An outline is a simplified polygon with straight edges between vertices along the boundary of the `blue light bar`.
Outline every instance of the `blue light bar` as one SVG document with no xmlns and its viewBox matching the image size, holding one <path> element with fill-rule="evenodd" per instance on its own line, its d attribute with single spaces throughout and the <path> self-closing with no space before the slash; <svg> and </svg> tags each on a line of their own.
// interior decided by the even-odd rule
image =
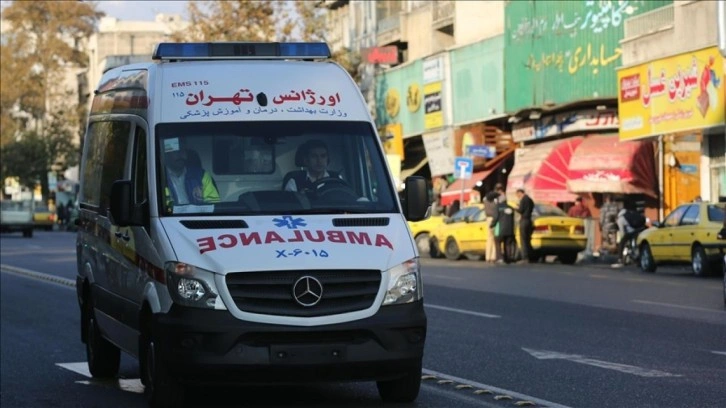
<svg viewBox="0 0 726 408">
<path fill-rule="evenodd" d="M 309 42 L 280 43 L 276 42 L 266 43 L 259 42 L 255 43 L 243 42 L 208 42 L 204 43 L 160 43 L 156 46 L 152 58 L 156 60 L 186 60 L 195 59 L 199 60 L 218 59 L 321 59 L 330 58 L 330 51 L 328 45 L 323 42 L 315 43 Z"/>
</svg>

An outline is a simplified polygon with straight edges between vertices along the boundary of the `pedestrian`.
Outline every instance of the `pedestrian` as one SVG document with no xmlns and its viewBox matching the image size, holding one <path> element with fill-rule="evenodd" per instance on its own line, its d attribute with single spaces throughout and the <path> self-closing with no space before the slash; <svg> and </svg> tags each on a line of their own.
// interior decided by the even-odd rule
<svg viewBox="0 0 726 408">
<path fill-rule="evenodd" d="M 640 231 L 644 230 L 646 223 L 646 218 L 629 202 L 624 202 L 624 208 L 619 211 L 617 218 L 617 225 L 621 237 L 618 243 L 618 261 L 610 266 L 617 268 L 624 266 L 624 250 L 629 240 L 634 239 Z"/>
<path fill-rule="evenodd" d="M 457 198 L 457 200 L 454 200 L 452 204 L 449 207 L 447 212 L 447 216 L 450 217 L 457 213 L 460 209 L 460 202 Z"/>
<path fill-rule="evenodd" d="M 520 235 L 520 245 L 522 256 L 520 263 L 529 263 L 530 257 L 533 257 L 533 251 L 531 245 L 531 237 L 533 230 L 533 226 L 532 217 L 534 209 L 534 201 L 526 194 L 524 190 L 520 188 L 516 192 L 519 201 L 519 205 L 517 211 L 520 215 L 519 229 Z"/>
<path fill-rule="evenodd" d="M 578 218 L 588 218 L 592 216 L 589 210 L 583 203 L 581 197 L 577 197 L 574 204 L 568 211 L 568 216 Z"/>
<path fill-rule="evenodd" d="M 487 216 L 489 224 L 486 246 L 485 258 L 487 263 L 495 263 L 498 258 L 497 256 L 496 243 L 496 238 L 494 226 L 494 219 L 497 214 L 497 193 L 493 191 L 485 195 L 484 206 L 484 210 Z"/>
<path fill-rule="evenodd" d="M 58 222 L 61 226 L 65 224 L 66 220 L 66 213 L 64 204 L 61 201 L 56 207 L 57 222 Z"/>
<path fill-rule="evenodd" d="M 516 245 L 514 229 L 514 209 L 505 201 L 497 202 L 495 215 L 491 224 L 495 238 L 496 263 L 509 263 L 515 260 Z"/>
<path fill-rule="evenodd" d="M 504 202 L 506 202 L 506 198 L 505 189 L 504 185 L 501 183 L 496 183 L 494 192 L 495 191 L 497 195 L 497 200 L 499 203 Z"/>
<path fill-rule="evenodd" d="M 618 205 L 617 205 L 609 194 L 604 194 L 603 199 L 604 201 L 600 211 L 601 247 L 609 248 L 611 249 L 615 247 L 617 243 L 617 230 L 618 230 L 616 222 L 619 209 Z"/>
</svg>

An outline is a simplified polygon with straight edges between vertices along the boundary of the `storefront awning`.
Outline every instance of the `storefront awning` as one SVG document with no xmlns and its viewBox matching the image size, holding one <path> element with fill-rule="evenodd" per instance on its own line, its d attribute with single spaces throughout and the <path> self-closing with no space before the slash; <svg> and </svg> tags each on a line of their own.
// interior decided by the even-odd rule
<svg viewBox="0 0 726 408">
<path fill-rule="evenodd" d="M 542 143 L 518 149 L 515 153 L 515 161 L 513 169 L 509 176 L 506 193 L 509 200 L 516 200 L 516 190 L 522 188 L 534 201 L 549 202 L 570 202 L 575 200 L 576 196 L 567 190 L 568 170 L 569 164 L 575 150 L 583 141 L 583 137 L 572 137 L 570 138 Z"/>
<path fill-rule="evenodd" d="M 491 169 L 474 173 L 470 179 L 457 179 L 450 185 L 446 189 L 441 195 L 441 205 L 450 205 L 456 200 L 461 200 L 462 187 L 464 191 L 464 202 L 468 202 L 472 188 L 477 185 L 476 183 L 485 179 L 495 171 L 497 170 L 499 166 L 497 166 Z"/>
<path fill-rule="evenodd" d="M 570 191 L 577 193 L 593 192 L 602 193 L 633 194 L 644 194 L 657 198 L 656 190 L 657 182 L 655 171 L 654 147 L 651 141 L 632 141 L 620 142 L 617 134 L 587 136 L 575 151 L 569 166 L 569 178 L 567 185 Z"/>
</svg>

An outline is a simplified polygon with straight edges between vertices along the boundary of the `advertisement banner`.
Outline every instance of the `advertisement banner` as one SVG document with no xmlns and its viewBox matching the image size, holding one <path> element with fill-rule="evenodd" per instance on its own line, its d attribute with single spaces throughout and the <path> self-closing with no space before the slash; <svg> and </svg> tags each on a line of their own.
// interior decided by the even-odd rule
<svg viewBox="0 0 726 408">
<path fill-rule="evenodd" d="M 705 49 L 658 60 L 618 71 L 618 94 L 620 122 L 619 137 L 621 141 L 638 139 L 656 135 L 685 131 L 721 125 L 725 123 L 726 115 L 724 85 L 723 58 L 716 47 Z"/>
<path fill-rule="evenodd" d="M 442 82 L 438 81 L 424 85 L 424 128 L 428 130 L 438 128 L 444 126 L 444 119 L 442 107 Z"/>
<path fill-rule="evenodd" d="M 396 154 L 403 160 L 405 156 L 404 155 L 403 133 L 402 126 L 400 123 L 386 125 L 383 129 L 382 134 L 383 143 L 386 154 Z"/>
<path fill-rule="evenodd" d="M 504 58 L 506 62 L 505 79 L 505 111 L 510 112 L 532 106 L 540 106 L 549 103 L 560 104 L 583 99 L 616 97 L 616 68 L 622 65 L 620 40 L 624 37 L 624 22 L 629 18 L 674 3 L 669 0 L 568 1 L 543 1 L 523 0 L 505 2 L 505 33 Z"/>
<path fill-rule="evenodd" d="M 432 177 L 440 175 L 446 175 L 451 173 L 454 166 L 454 160 L 455 158 L 453 146 L 453 129 L 450 128 L 442 130 L 423 134 L 422 138 L 428 161 L 429 167 Z"/>
</svg>

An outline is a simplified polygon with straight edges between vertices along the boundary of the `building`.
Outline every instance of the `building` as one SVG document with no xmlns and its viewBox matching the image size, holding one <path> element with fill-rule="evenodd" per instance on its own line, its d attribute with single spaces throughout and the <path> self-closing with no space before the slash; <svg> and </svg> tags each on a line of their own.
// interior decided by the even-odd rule
<svg viewBox="0 0 726 408">
<path fill-rule="evenodd" d="M 319 3 L 338 17 L 330 17 L 334 23 L 331 32 L 338 33 L 347 47 L 361 52 L 364 66 L 360 86 L 371 107 L 393 169 L 400 168 L 399 181 L 414 173 L 428 177 L 449 176 L 454 173 L 454 159 L 458 156 L 469 156 L 468 145 L 480 146 L 487 157 L 473 157 L 472 178 L 450 185 L 444 199 L 446 204 L 463 196 L 466 201 L 472 188 L 490 188 L 506 174 L 494 170 L 507 169 L 507 159 L 512 157 L 513 147 L 504 112 L 503 61 L 504 1 L 477 2 L 458 1 L 324 1 Z M 333 48 L 338 43 L 331 41 Z"/>
<path fill-rule="evenodd" d="M 86 75 L 88 85 L 91 90 L 97 86 L 98 82 L 105 71 L 124 64 L 146 61 L 150 61 L 155 45 L 161 42 L 168 40 L 172 33 L 182 29 L 187 26 L 188 22 L 183 21 L 181 15 L 156 14 L 155 21 L 125 21 L 110 17 L 103 17 L 99 22 L 97 31 L 87 40 L 86 49 L 89 63 Z M 90 98 L 86 103 L 90 104 Z"/>
<path fill-rule="evenodd" d="M 652 141 L 657 147 L 657 166 L 659 181 L 661 219 L 677 206 L 700 196 L 705 200 L 726 202 L 726 78 L 724 74 L 726 62 L 726 5 L 722 2 L 698 1 L 676 1 L 645 14 L 625 19 L 625 38 L 620 42 L 623 51 L 622 66 L 618 72 L 619 106 L 621 121 L 619 132 L 620 141 Z"/>
</svg>

